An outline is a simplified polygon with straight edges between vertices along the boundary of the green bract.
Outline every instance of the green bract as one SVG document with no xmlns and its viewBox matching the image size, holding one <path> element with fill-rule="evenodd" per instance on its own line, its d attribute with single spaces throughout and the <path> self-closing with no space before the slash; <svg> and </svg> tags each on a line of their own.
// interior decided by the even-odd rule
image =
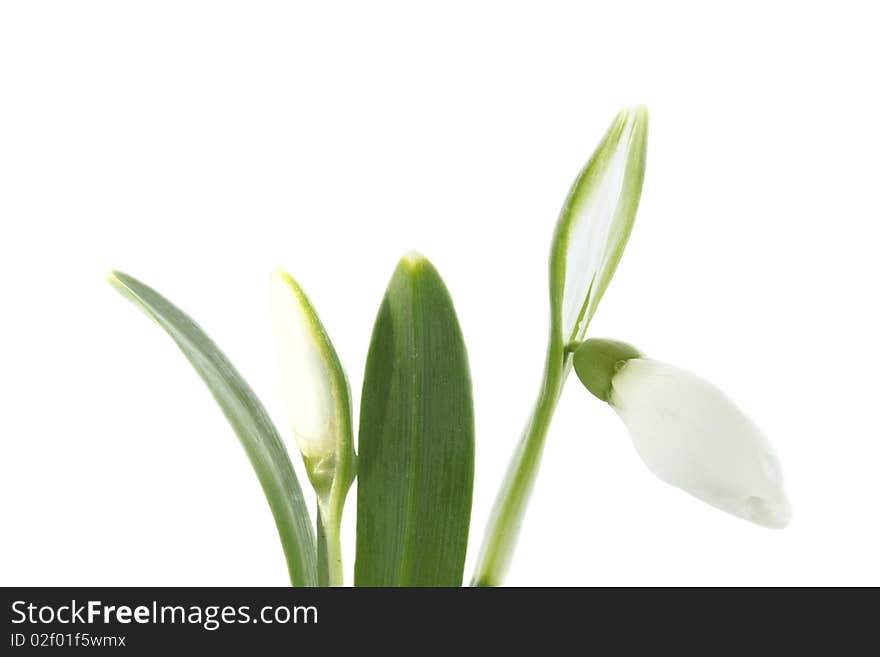
<svg viewBox="0 0 880 657">
<path fill-rule="evenodd" d="M 645 169 L 648 123 L 647 110 L 643 107 L 636 107 L 619 113 L 591 158 L 574 182 L 561 212 L 554 237 L 550 265 L 551 332 L 551 340 L 573 341 L 582 339 L 601 299 L 616 269 L 631 232 L 640 198 Z"/>
<path fill-rule="evenodd" d="M 594 338 L 581 343 L 573 352 L 573 366 L 576 374 L 583 384 L 591 393 L 602 401 L 609 402 L 611 397 L 613 377 L 626 361 L 635 358 L 640 358 L 641 354 L 635 347 L 620 341 Z"/>
</svg>

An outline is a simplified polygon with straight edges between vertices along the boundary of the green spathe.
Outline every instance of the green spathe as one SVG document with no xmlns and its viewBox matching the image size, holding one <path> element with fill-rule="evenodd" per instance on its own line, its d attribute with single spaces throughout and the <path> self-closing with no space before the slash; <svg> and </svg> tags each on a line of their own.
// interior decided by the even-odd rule
<svg viewBox="0 0 880 657">
<path fill-rule="evenodd" d="M 580 344 L 573 352 L 573 367 L 578 377 L 587 389 L 600 400 L 610 403 L 613 390 L 612 382 L 615 375 L 628 360 L 643 357 L 635 347 L 623 342 L 609 339 L 591 338 Z"/>
<path fill-rule="evenodd" d="M 470 518 L 474 468 L 474 422 L 470 375 L 465 346 L 449 293 L 435 268 L 423 257 L 412 253 L 401 260 L 390 281 L 375 323 L 367 360 L 360 413 L 355 586 L 461 586 Z"/>
</svg>

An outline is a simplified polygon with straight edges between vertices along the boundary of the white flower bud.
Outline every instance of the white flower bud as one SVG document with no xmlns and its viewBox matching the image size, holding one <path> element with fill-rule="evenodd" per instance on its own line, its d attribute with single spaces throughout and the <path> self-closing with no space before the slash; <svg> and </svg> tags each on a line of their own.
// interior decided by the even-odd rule
<svg viewBox="0 0 880 657">
<path fill-rule="evenodd" d="M 609 402 L 623 420 L 643 461 L 661 479 L 720 509 L 767 527 L 781 528 L 787 525 L 791 516 L 791 508 L 784 492 L 781 468 L 775 452 L 760 430 L 720 391 L 711 384 L 688 372 L 664 363 L 642 358 L 631 358 L 619 364 L 612 378 Z"/>
<path fill-rule="evenodd" d="M 340 399 L 347 391 L 341 390 L 337 375 L 333 370 L 329 342 L 308 300 L 293 279 L 283 272 L 276 272 L 271 278 L 270 297 L 283 396 L 298 447 L 307 462 L 321 462 L 335 457 L 338 437 L 343 428 L 340 424 Z"/>
</svg>

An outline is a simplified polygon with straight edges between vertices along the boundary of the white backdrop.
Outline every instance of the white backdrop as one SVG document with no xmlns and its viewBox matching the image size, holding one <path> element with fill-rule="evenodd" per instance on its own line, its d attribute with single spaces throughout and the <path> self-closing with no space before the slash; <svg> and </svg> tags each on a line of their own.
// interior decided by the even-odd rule
<svg viewBox="0 0 880 657">
<path fill-rule="evenodd" d="M 652 112 L 648 164 L 641 208 L 627 253 L 594 321 L 592 334 L 629 340 L 654 357 L 687 367 L 718 383 L 765 429 L 782 458 L 795 517 L 786 531 L 765 530 L 710 508 L 654 478 L 639 461 L 619 419 L 571 379 L 558 409 L 508 583 L 522 585 L 880 584 L 878 372 L 877 249 L 880 50 L 870 3 L 668 3 L 408 3 L 175 3 L 5 2 L 0 7 L 0 269 L 3 304 L 0 374 L 0 584 L 285 585 L 286 568 L 267 504 L 240 446 L 205 388 L 167 337 L 103 281 L 106 269 L 121 268 L 154 286 L 195 317 L 234 361 L 289 436 L 278 396 L 266 306 L 268 272 L 286 267 L 309 292 L 349 373 L 356 409 L 374 315 L 398 256 L 415 247 L 435 262 L 451 290 L 469 348 L 477 421 L 476 485 L 467 576 L 471 571 L 491 503 L 538 387 L 547 330 L 546 264 L 552 230 L 567 188 L 621 105 L 644 101 Z M 349 582 L 354 553 L 353 490 L 345 529 Z"/>
</svg>

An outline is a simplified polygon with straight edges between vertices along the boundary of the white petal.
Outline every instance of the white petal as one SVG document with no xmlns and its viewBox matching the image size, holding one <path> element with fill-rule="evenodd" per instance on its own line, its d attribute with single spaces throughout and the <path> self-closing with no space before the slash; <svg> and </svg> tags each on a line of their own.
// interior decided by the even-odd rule
<svg viewBox="0 0 880 657">
<path fill-rule="evenodd" d="M 781 468 L 778 458 L 762 432 L 718 389 L 693 374 L 670 365 L 647 359 L 632 359 L 614 376 L 611 403 L 626 425 L 639 454 L 649 468 L 661 479 L 686 491 L 711 505 L 761 525 L 777 528 L 783 527 L 790 521 L 791 509 L 784 492 Z"/>
<path fill-rule="evenodd" d="M 276 272 L 270 279 L 270 298 L 275 338 L 280 367 L 280 376 L 283 396 L 298 447 L 306 458 L 324 458 L 334 454 L 337 432 L 337 406 L 332 373 L 325 350 L 326 340 L 316 316 L 307 299 L 297 285 L 284 272 Z"/>
</svg>

